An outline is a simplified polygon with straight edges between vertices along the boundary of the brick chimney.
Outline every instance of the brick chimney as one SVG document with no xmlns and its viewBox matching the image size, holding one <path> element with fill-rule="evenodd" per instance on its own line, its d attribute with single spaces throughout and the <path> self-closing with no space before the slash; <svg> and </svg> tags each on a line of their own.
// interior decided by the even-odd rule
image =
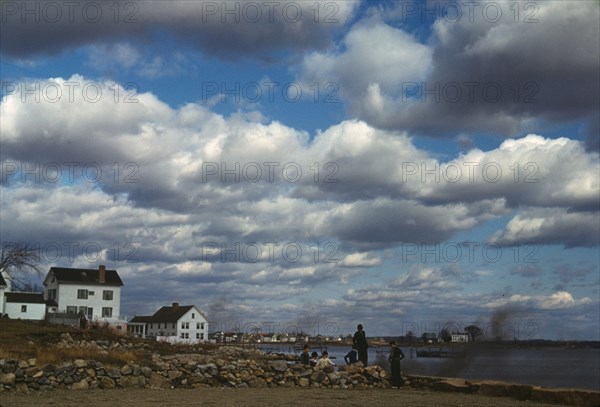
<svg viewBox="0 0 600 407">
<path fill-rule="evenodd" d="M 98 280 L 100 284 L 104 284 L 106 281 L 106 272 L 105 265 L 99 265 L 99 278 Z"/>
<path fill-rule="evenodd" d="M 176 309 L 178 309 L 179 305 L 179 303 L 177 302 L 173 302 L 172 304 L 172 308 L 175 310 Z"/>
</svg>

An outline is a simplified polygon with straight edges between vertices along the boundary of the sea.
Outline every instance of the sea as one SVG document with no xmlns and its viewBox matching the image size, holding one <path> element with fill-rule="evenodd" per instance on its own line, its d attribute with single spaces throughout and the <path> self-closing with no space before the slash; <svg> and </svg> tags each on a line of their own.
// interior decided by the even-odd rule
<svg viewBox="0 0 600 407">
<path fill-rule="evenodd" d="M 453 377 L 471 380 L 497 380 L 514 383 L 536 385 L 548 387 L 560 387 L 579 388 L 600 391 L 600 348 L 519 348 L 474 346 L 467 347 L 465 356 L 450 358 L 416 357 L 416 348 L 401 347 L 406 357 L 402 362 L 402 372 L 408 374 Z M 370 347 L 369 352 L 369 364 L 377 364 L 385 368 L 389 367 L 387 360 L 388 348 L 380 348 Z M 337 365 L 345 364 L 344 356 L 350 349 L 346 346 L 326 346 L 329 355 Z M 258 347 L 265 351 L 281 353 L 296 353 L 290 344 L 263 344 Z M 311 349 L 320 353 L 324 349 L 315 348 Z"/>
</svg>

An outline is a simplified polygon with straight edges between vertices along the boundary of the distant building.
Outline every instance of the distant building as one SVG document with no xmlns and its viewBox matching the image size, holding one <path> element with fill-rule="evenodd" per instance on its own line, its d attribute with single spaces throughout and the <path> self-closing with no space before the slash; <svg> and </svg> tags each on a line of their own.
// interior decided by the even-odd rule
<svg viewBox="0 0 600 407">
<path fill-rule="evenodd" d="M 469 342 L 469 334 L 467 333 L 453 333 L 451 336 L 451 342 L 460 342 L 464 343 L 465 342 Z"/>
<path fill-rule="evenodd" d="M 55 304 L 54 309 L 56 313 L 71 314 L 80 314 L 93 321 L 101 321 L 116 324 L 122 322 L 119 318 L 122 281 L 116 270 L 107 270 L 104 265 L 100 265 L 98 269 L 86 269 L 51 267 L 43 283 L 45 287 L 43 298 L 51 304 Z"/>
<path fill-rule="evenodd" d="M 137 316 L 131 319 L 127 325 L 128 332 L 141 337 L 153 337 L 157 339 L 175 343 L 185 343 L 204 342 L 208 341 L 208 321 L 202 312 L 194 305 L 179 306 L 179 303 L 174 303 L 170 306 L 164 306 L 151 316 Z"/>
</svg>

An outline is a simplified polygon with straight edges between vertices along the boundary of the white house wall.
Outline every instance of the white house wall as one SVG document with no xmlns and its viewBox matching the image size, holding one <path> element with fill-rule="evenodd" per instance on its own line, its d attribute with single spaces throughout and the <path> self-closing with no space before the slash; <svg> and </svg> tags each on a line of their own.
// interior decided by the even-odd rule
<svg viewBox="0 0 600 407">
<path fill-rule="evenodd" d="M 29 303 L 21 303 L 5 302 L 5 313 L 8 314 L 9 318 L 14 319 L 41 320 L 45 320 L 46 308 L 45 304 Z M 23 312 L 23 307 L 25 307 L 27 311 Z"/>
<path fill-rule="evenodd" d="M 9 291 L 3 287 L 0 287 L 0 317 L 5 313 L 4 309 L 5 297 L 4 293 Z"/>
<path fill-rule="evenodd" d="M 0 317 L 4 312 L 5 314 L 5 296 L 4 294 L 11 291 L 11 281 L 6 274 L 1 274 L 7 286 L 5 288 L 4 286 L 0 287 Z"/>
<path fill-rule="evenodd" d="M 56 300 L 59 312 L 66 312 L 68 306 L 76 306 L 78 311 L 80 306 L 93 307 L 92 319 L 97 320 L 102 320 L 113 321 L 119 319 L 120 311 L 120 307 L 121 287 L 102 284 L 71 284 L 63 283 L 59 284 L 52 282 L 47 285 L 45 291 L 45 299 L 48 299 L 48 290 L 57 288 Z M 88 299 L 77 299 L 79 289 L 86 289 L 88 292 L 93 291 L 95 295 L 88 295 Z M 102 307 L 112 307 L 112 318 L 102 318 Z M 113 290 L 113 300 L 103 300 L 103 290 Z"/>
<path fill-rule="evenodd" d="M 197 308 L 192 308 L 175 323 L 170 322 L 166 323 L 165 322 L 157 323 L 156 322 L 148 323 L 148 336 L 158 337 L 167 337 L 169 342 L 187 343 L 208 342 L 208 322 Z"/>
<path fill-rule="evenodd" d="M 196 308 L 192 308 L 178 320 L 176 337 L 182 341 L 186 341 L 190 340 L 203 342 L 208 340 L 208 322 Z M 183 328 L 181 324 L 186 324 L 187 328 Z"/>
<path fill-rule="evenodd" d="M 159 323 L 153 322 L 148 324 L 148 336 L 159 337 L 165 336 L 168 337 L 175 336 L 177 331 L 176 325 L 178 324 L 169 322 L 167 323 L 163 322 Z"/>
</svg>

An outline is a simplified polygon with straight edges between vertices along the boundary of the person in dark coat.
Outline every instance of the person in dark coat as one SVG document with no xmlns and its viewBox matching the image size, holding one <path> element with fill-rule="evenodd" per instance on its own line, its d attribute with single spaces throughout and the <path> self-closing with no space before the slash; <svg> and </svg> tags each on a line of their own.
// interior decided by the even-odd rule
<svg viewBox="0 0 600 407">
<path fill-rule="evenodd" d="M 349 352 L 343 357 L 347 365 L 352 364 L 358 362 L 358 351 L 357 353 L 356 349 L 352 348 L 350 352 Z"/>
<path fill-rule="evenodd" d="M 405 356 L 401 349 L 397 347 L 396 342 L 392 340 L 390 343 L 391 351 L 388 359 L 390 363 L 391 367 L 391 385 L 394 387 L 400 387 L 404 384 L 401 375 L 401 361 Z"/>
<path fill-rule="evenodd" d="M 303 350 L 300 356 L 300 360 L 301 364 L 306 365 L 310 365 L 310 361 L 309 352 L 310 349 L 308 345 L 306 343 L 303 348 Z"/>
<path fill-rule="evenodd" d="M 366 339 L 366 334 L 363 328 L 362 324 L 359 324 L 355 333 L 353 337 L 353 348 L 357 350 L 358 354 L 358 360 L 362 362 L 366 368 L 368 361 L 368 349 L 369 345 Z"/>
</svg>

